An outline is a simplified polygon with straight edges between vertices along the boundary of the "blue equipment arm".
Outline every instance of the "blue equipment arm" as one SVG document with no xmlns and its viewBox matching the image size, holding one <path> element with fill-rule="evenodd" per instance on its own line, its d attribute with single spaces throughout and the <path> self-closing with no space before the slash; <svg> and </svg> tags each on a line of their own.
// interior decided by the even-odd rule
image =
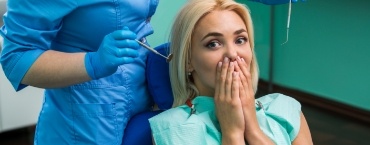
<svg viewBox="0 0 370 145">
<path fill-rule="evenodd" d="M 289 3 L 290 0 L 248 0 L 251 1 L 258 2 L 268 5 L 274 5 L 285 4 Z M 292 3 L 295 3 L 299 1 L 300 0 L 292 0 Z M 301 0 L 303 2 L 307 0 Z"/>
</svg>

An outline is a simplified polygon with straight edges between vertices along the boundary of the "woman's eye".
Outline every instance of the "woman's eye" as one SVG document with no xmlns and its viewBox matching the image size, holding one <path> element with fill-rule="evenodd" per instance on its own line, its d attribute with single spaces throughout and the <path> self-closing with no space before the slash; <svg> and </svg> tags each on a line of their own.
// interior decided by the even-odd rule
<svg viewBox="0 0 370 145">
<path fill-rule="evenodd" d="M 247 42 L 247 38 L 243 37 L 239 37 L 238 39 L 237 37 L 236 44 L 243 44 Z"/>
<path fill-rule="evenodd" d="M 213 41 L 207 44 L 206 45 L 207 48 L 213 48 L 221 46 L 221 44 L 220 43 L 216 41 Z"/>
</svg>

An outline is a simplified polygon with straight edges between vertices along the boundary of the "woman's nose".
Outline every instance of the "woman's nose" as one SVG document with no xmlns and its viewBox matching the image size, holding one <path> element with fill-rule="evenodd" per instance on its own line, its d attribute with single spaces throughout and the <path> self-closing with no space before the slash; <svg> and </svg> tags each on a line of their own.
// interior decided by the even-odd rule
<svg viewBox="0 0 370 145">
<path fill-rule="evenodd" d="M 227 57 L 231 60 L 229 61 L 235 61 L 237 59 L 238 53 L 236 48 L 232 46 L 228 46 L 225 53 L 225 57 Z"/>
</svg>

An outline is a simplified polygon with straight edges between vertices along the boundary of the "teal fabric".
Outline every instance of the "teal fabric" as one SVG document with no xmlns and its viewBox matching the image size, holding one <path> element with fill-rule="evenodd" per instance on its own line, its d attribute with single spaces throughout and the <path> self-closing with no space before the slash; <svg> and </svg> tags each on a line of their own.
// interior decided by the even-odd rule
<svg viewBox="0 0 370 145">
<path fill-rule="evenodd" d="M 198 96 L 192 102 L 196 111 L 195 114 L 190 115 L 191 109 L 186 104 L 163 112 L 160 114 L 149 119 L 150 125 L 152 130 L 153 138 L 157 145 L 190 145 L 188 144 L 197 145 L 209 145 L 220 144 L 222 139 L 220 129 L 219 123 L 216 118 L 214 110 L 214 101 L 212 97 Z M 256 99 L 256 109 L 257 117 L 261 130 L 278 145 L 289 145 L 294 140 L 298 133 L 300 128 L 300 118 L 301 106 L 299 102 L 292 98 L 278 93 L 266 95 L 260 98 Z M 257 105 L 259 101 L 261 105 Z"/>
</svg>

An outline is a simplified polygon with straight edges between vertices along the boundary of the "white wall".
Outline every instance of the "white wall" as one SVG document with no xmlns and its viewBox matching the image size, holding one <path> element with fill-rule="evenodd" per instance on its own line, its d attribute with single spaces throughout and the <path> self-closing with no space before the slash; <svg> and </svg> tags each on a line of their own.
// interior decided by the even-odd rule
<svg viewBox="0 0 370 145">
<path fill-rule="evenodd" d="M 2 132 L 10 130 L 28 126 L 36 124 L 41 107 L 43 100 L 43 89 L 36 88 L 32 87 L 28 87 L 18 92 L 15 91 L 8 80 L 7 80 L 3 71 L 2 67 L 0 67 L 0 132 Z"/>
<path fill-rule="evenodd" d="M 4 25 L 3 24 L 2 15 L 3 17 L 3 15 L 6 11 L 6 4 L 7 0 L 0 0 L 0 26 Z M 0 37 L 0 53 L 2 49 L 2 44 L 3 40 L 1 36 Z"/>
</svg>

